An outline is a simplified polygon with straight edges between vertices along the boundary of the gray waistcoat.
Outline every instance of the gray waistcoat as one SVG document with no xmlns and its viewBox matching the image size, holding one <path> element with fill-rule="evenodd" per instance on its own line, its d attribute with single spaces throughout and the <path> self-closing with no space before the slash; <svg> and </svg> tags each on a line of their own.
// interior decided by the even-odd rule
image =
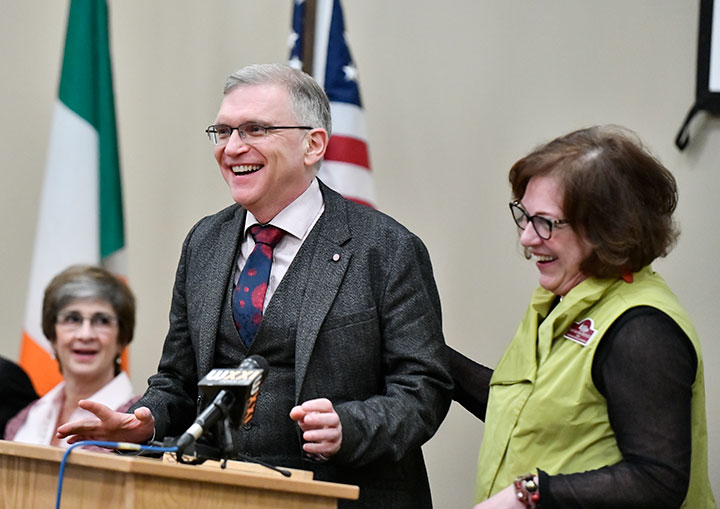
<svg viewBox="0 0 720 509">
<path fill-rule="evenodd" d="M 303 256 L 303 253 L 311 253 L 316 237 L 311 234 L 303 244 L 268 305 L 256 337 L 249 350 L 245 346 L 240 339 L 232 319 L 231 304 L 233 281 L 229 280 L 226 297 L 223 304 L 213 367 L 236 367 L 247 355 L 261 355 L 271 367 L 261 387 L 254 416 L 251 422 L 233 431 L 233 439 L 238 452 L 247 456 L 261 457 L 268 462 L 290 467 L 299 467 L 302 463 L 302 453 L 298 428 L 288 415 L 295 402 L 295 345 L 299 306 L 307 283 L 307 265 L 312 256 Z"/>
</svg>

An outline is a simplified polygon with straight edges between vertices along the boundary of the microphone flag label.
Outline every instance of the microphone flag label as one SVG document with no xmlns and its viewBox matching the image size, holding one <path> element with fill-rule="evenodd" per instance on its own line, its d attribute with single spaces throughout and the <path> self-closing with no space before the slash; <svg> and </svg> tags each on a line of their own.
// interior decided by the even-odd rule
<svg viewBox="0 0 720 509">
<path fill-rule="evenodd" d="M 206 384 L 204 385 L 212 386 L 217 384 L 226 385 L 221 382 L 240 382 L 240 385 L 246 385 L 245 381 L 250 383 L 259 376 L 262 376 L 262 369 L 221 369 L 217 368 L 210 371 L 199 383 L 199 385 Z"/>
<path fill-rule="evenodd" d="M 257 400 L 260 386 L 263 380 L 262 374 L 260 377 L 256 377 L 253 381 L 247 406 L 244 417 L 243 424 L 248 424 L 252 418 L 254 414 L 255 407 Z"/>
<path fill-rule="evenodd" d="M 234 425 L 249 421 L 248 414 L 252 416 L 259 388 L 264 376 L 264 369 L 247 369 L 217 368 L 212 370 L 198 383 L 198 387 L 207 402 L 211 402 L 222 389 L 230 392 L 236 397 L 236 403 L 232 408 L 229 416 Z"/>
</svg>

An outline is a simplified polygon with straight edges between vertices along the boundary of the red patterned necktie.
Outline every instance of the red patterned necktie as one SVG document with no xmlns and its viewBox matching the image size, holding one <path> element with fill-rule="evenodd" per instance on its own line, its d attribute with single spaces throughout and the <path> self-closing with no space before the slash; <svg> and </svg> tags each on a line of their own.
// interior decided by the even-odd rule
<svg viewBox="0 0 720 509">
<path fill-rule="evenodd" d="M 254 340 L 263 316 L 263 306 L 268 284 L 273 255 L 273 248 L 286 232 L 281 229 L 271 225 L 262 226 L 254 224 L 249 230 L 256 243 L 241 273 L 233 294 L 232 304 L 233 318 L 237 329 L 243 343 L 249 348 Z"/>
</svg>

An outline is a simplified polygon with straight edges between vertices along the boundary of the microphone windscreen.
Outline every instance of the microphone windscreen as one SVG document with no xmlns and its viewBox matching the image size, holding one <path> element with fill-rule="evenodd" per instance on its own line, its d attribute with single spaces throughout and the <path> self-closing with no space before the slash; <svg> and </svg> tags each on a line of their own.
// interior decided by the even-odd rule
<svg viewBox="0 0 720 509">
<path fill-rule="evenodd" d="M 269 370 L 269 365 L 265 358 L 259 355 L 252 355 L 246 358 L 239 364 L 239 369 L 261 369 L 266 372 Z"/>
</svg>

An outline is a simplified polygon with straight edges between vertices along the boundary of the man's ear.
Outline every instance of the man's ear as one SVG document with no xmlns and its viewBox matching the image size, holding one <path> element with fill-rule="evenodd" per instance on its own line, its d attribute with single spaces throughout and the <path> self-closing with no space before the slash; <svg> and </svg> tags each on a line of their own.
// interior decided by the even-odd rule
<svg viewBox="0 0 720 509">
<path fill-rule="evenodd" d="M 313 166 L 321 161 L 327 149 L 329 138 L 327 131 L 321 128 L 315 128 L 309 132 L 305 138 L 305 154 L 304 152 L 305 163 L 308 167 Z"/>
</svg>

